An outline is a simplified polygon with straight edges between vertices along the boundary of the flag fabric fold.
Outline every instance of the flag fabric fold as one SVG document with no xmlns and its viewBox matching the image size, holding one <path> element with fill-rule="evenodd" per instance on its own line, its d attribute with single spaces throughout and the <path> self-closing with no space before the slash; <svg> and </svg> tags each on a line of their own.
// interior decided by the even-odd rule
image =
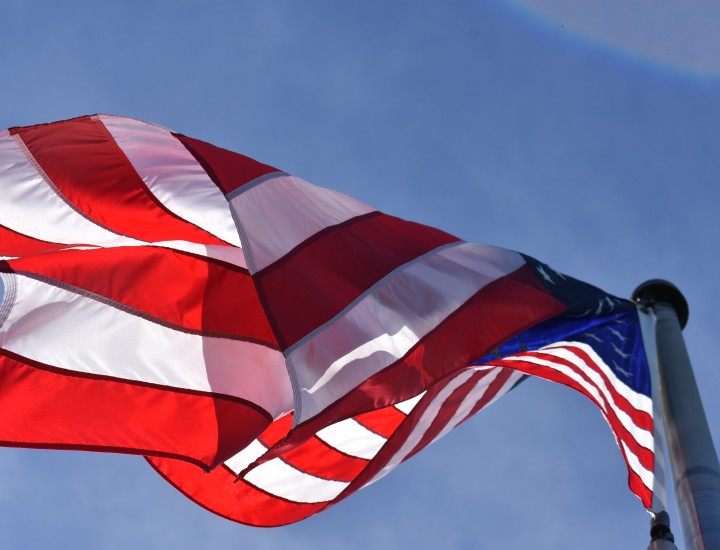
<svg viewBox="0 0 720 550">
<path fill-rule="evenodd" d="M 568 385 L 594 401 L 609 424 L 628 467 L 630 488 L 649 509 L 656 491 L 652 383 L 636 306 L 557 272 L 528 256 L 491 246 L 468 243 L 435 228 L 389 216 L 341 193 L 321 188 L 252 159 L 148 123 L 121 117 L 98 115 L 0 132 L 0 276 L 4 289 L 0 311 L 0 445 L 141 453 L 166 480 L 199 504 L 225 517 L 251 525 L 270 526 L 295 522 L 328 507 L 378 479 L 532 375 Z"/>
</svg>

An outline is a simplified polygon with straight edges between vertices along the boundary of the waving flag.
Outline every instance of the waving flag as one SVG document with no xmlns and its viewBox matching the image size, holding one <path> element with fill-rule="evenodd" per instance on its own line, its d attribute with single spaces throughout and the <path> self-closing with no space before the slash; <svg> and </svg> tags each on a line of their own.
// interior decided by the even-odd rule
<svg viewBox="0 0 720 550">
<path fill-rule="evenodd" d="M 0 312 L 0 442 L 4 445 L 123 452 L 144 455 L 162 476 L 202 506 L 233 520 L 265 526 L 295 522 L 335 503 L 377 479 L 532 375 L 567 384 L 594 400 L 609 423 L 628 466 L 630 488 L 649 508 L 657 492 L 651 380 L 635 306 L 559 273 L 525 255 L 495 247 L 464 242 L 440 230 L 388 216 L 343 194 L 317 187 L 252 159 L 141 121 L 100 115 L 0 132 L 0 275 L 4 289 Z"/>
</svg>

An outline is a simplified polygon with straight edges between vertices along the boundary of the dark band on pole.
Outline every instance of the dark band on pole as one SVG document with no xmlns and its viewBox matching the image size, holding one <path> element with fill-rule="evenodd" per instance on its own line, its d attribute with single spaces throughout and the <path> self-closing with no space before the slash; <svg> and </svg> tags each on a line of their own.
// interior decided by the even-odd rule
<svg viewBox="0 0 720 550">
<path fill-rule="evenodd" d="M 662 279 L 652 279 L 643 283 L 636 288 L 632 295 L 632 300 L 644 306 L 651 307 L 660 302 L 667 303 L 672 306 L 675 311 L 681 326 L 684 329 L 688 321 L 689 315 L 689 307 L 685 298 L 678 288 L 674 284 Z"/>
</svg>

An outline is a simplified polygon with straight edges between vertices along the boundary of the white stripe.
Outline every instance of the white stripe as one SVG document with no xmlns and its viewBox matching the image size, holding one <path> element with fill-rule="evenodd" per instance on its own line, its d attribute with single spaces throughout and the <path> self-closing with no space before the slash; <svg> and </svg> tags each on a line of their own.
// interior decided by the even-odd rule
<svg viewBox="0 0 720 550">
<path fill-rule="evenodd" d="M 426 393 L 425 391 L 412 398 L 402 402 L 395 405 L 395 408 L 406 415 L 409 415 L 410 413 L 415 407 Z"/>
<path fill-rule="evenodd" d="M 183 241 L 162 241 L 150 243 L 128 240 L 129 241 L 121 246 L 126 247 L 133 247 L 148 246 L 164 248 L 185 252 L 199 256 L 215 259 L 241 267 L 245 267 L 242 249 L 230 246 L 214 245 L 205 245 Z M 64 247 L 58 247 L 46 253 L 53 253 L 70 250 L 90 250 L 102 248 L 97 246 L 79 245 Z M 8 257 L 2 257 L 2 259 L 15 259 L 20 257 Z"/>
<path fill-rule="evenodd" d="M 297 377 L 295 423 L 307 420 L 350 391 L 362 382 L 403 356 L 425 335 L 433 329 L 484 286 L 517 269 L 525 263 L 519 254 L 488 246 L 465 243 L 444 248 L 407 265 L 387 277 L 333 320 L 298 343 L 289 353 L 289 366 Z"/>
<path fill-rule="evenodd" d="M 246 268 L 245 257 L 241 248 L 231 246 L 215 245 L 205 245 L 184 241 L 161 241 L 150 243 L 135 243 L 128 246 L 155 246 L 168 248 L 222 261 L 242 268 Z"/>
<path fill-rule="evenodd" d="M 577 367 L 591 379 L 594 387 L 587 384 L 582 377 L 568 374 L 574 372 L 565 366 L 529 355 L 523 355 L 507 357 L 508 360 L 522 360 L 541 365 L 547 366 L 572 378 L 593 394 L 601 404 L 601 408 L 605 411 L 603 401 L 608 403 L 620 422 L 641 446 L 653 450 L 654 446 L 652 433 L 636 425 L 630 416 L 618 406 L 602 378 L 594 368 L 600 368 L 599 365 L 588 364 L 568 349 L 552 347 L 554 349 L 540 348 L 543 353 L 564 359 Z M 595 392 L 596 387 L 605 399 L 601 399 Z"/>
<path fill-rule="evenodd" d="M 496 368 L 493 372 L 485 376 L 478 382 L 464 399 L 457 410 L 449 420 L 445 426 L 438 434 L 428 445 L 433 443 L 443 437 L 463 421 L 481 399 L 485 396 L 490 385 L 497 377 L 503 368 Z M 518 371 L 514 371 L 503 384 L 494 395 L 480 410 L 485 408 L 492 404 L 498 399 L 507 393 L 524 374 Z"/>
<path fill-rule="evenodd" d="M 472 409 L 483 397 L 486 393 L 491 383 L 495 380 L 503 369 L 497 367 L 480 379 L 465 397 L 449 420 L 428 445 L 436 441 L 445 435 L 459 424 L 470 413 Z"/>
<path fill-rule="evenodd" d="M 603 409 L 603 414 L 607 421 L 607 414 L 603 405 L 603 401 L 599 399 L 593 387 L 581 380 L 577 380 L 572 371 L 568 372 L 568 368 L 562 365 L 558 365 L 551 362 L 534 357 L 529 356 L 514 356 L 506 357 L 505 360 L 521 361 L 525 361 L 546 366 L 564 374 L 569 377 L 577 381 L 582 387 L 591 392 L 598 402 L 599 406 Z M 653 474 L 642 466 L 636 454 L 628 448 L 625 442 L 616 435 L 624 450 L 628 467 L 634 471 L 642 480 L 645 485 L 652 490 L 653 486 Z M 625 425 L 633 439 L 642 446 L 649 449 L 654 452 L 654 442 L 652 433 L 637 426 L 628 418 L 629 426 Z M 615 403 L 610 397 L 607 402 L 615 409 Z M 622 423 L 622 414 L 617 416 Z M 583 369 L 585 373 L 590 369 Z"/>
<path fill-rule="evenodd" d="M 322 479 L 300 471 L 285 463 L 280 458 L 275 458 L 256 467 L 247 474 L 244 479 L 258 488 L 278 497 L 296 502 L 307 503 L 317 503 L 329 501 L 338 496 L 350 483 L 344 482 Z"/>
<path fill-rule="evenodd" d="M 560 373 L 569 379 L 575 382 L 590 394 L 598 406 L 602 409 L 603 413 L 607 411 L 606 403 L 595 386 L 585 381 L 582 376 L 569 367 L 548 360 L 542 359 L 532 355 L 517 355 L 505 357 L 505 361 L 525 362 L 547 367 Z M 542 378 L 541 374 L 537 375 Z"/>
<path fill-rule="evenodd" d="M 417 424 L 408 436 L 403 444 L 395 453 L 386 464 L 373 478 L 368 484 L 377 481 L 395 468 L 413 451 L 431 425 L 443 406 L 445 402 L 455 390 L 469 379 L 475 372 L 470 369 L 466 369 L 452 379 L 438 394 L 430 403 L 420 417 Z"/>
<path fill-rule="evenodd" d="M 543 353 L 556 356 L 564 359 L 575 365 L 583 371 L 601 391 L 622 424 L 642 446 L 652 450 L 654 445 L 652 433 L 643 428 L 637 426 L 627 412 L 617 404 L 601 375 L 596 371 L 599 370 L 606 374 L 611 385 L 618 393 L 627 399 L 630 405 L 641 412 L 648 412 L 633 406 L 635 402 L 646 405 L 647 397 L 634 391 L 618 378 L 591 347 L 584 344 L 580 345 L 573 345 L 576 343 L 570 343 L 566 348 L 558 348 L 553 345 L 552 349 L 542 348 Z M 590 356 L 591 364 L 587 363 L 572 351 L 576 347 L 580 347 Z"/>
<path fill-rule="evenodd" d="M 636 425 L 626 412 L 619 408 L 604 385 L 599 388 L 592 384 L 588 384 L 581 376 L 565 366 L 530 355 L 508 356 L 506 360 L 527 362 L 550 368 L 573 380 L 591 394 L 607 419 L 607 404 L 630 435 L 638 444 L 650 450 L 654 450 L 654 445 L 652 433 Z M 589 376 L 592 371 L 590 366 L 583 364 L 579 360 L 575 362 Z"/>
<path fill-rule="evenodd" d="M 24 150 L 13 136 L 0 137 L 0 220 L 0 224 L 26 236 L 51 243 L 68 244 L 78 244 L 102 247 L 135 246 L 148 244 L 142 241 L 116 234 L 90 221 L 65 202 L 48 184 L 43 177 L 28 160 Z M 225 261 L 245 268 L 245 260 L 241 249 L 228 246 L 208 246 L 180 241 L 155 244 Z"/>
<path fill-rule="evenodd" d="M 257 185 L 239 189 L 239 194 L 231 198 L 230 203 L 244 234 L 244 245 L 246 252 L 252 257 L 252 261 L 248 257 L 248 265 L 253 273 L 264 268 L 283 256 L 302 242 L 324 228 L 337 224 L 357 216 L 374 211 L 371 207 L 341 193 L 312 185 L 298 178 L 284 174 L 266 180 Z"/>
<path fill-rule="evenodd" d="M 508 378 L 485 405 L 480 410 L 484 409 L 495 402 L 513 388 L 518 381 L 526 375 L 519 371 L 512 371 Z M 506 370 L 506 367 L 500 367 L 491 380 L 486 377 L 480 380 L 478 384 L 473 388 L 466 399 L 473 401 L 470 411 L 485 395 L 489 386 L 500 373 L 500 369 Z M 476 370 L 486 370 L 481 368 L 473 367 Z"/>
<path fill-rule="evenodd" d="M 342 357 L 333 362 L 329 367 L 308 391 L 312 393 L 316 392 L 319 388 L 328 383 L 344 368 L 348 365 L 354 363 L 364 360 L 379 352 L 385 352 L 391 354 L 395 358 L 400 356 L 409 350 L 420 339 L 408 326 L 403 326 L 394 334 L 382 334 L 352 350 Z"/>
<path fill-rule="evenodd" d="M 99 119 L 103 123 L 153 195 L 171 212 L 234 246 L 241 246 L 239 236 L 233 221 L 228 202 L 222 192 L 210 178 L 190 152 L 167 130 L 145 122 L 121 117 L 100 115 Z"/>
<path fill-rule="evenodd" d="M 54 243 L 70 244 L 77 243 L 105 246 L 117 246 L 128 240 L 133 241 L 106 230 L 90 221 L 72 208 L 47 184 L 43 177 L 28 160 L 23 149 L 18 143 L 15 136 L 0 137 L 0 224 L 33 238 Z"/>
<path fill-rule="evenodd" d="M 497 377 L 503 368 L 499 367 L 490 367 L 495 371 L 487 375 L 480 380 L 478 382 L 464 399 L 456 411 L 445 426 L 438 434 L 428 445 L 433 443 L 448 433 L 463 421 L 476 405 L 485 395 L 490 385 Z M 524 376 L 522 372 L 515 371 L 508 378 L 489 401 L 483 407 L 483 409 L 496 401 L 511 389 L 518 380 Z M 407 457 L 408 452 L 400 460 L 400 462 L 394 461 L 394 466 L 390 467 L 387 465 L 370 483 L 376 481 L 388 473 Z M 473 371 L 483 370 L 487 370 L 486 366 L 472 368 Z"/>
<path fill-rule="evenodd" d="M 627 446 L 624 441 L 620 441 L 627 460 L 628 465 L 632 471 L 633 471 L 638 475 L 645 486 L 651 490 L 653 489 L 653 473 L 642 466 L 637 457 Z"/>
<path fill-rule="evenodd" d="M 652 415 L 653 405 L 652 399 L 647 396 L 632 390 L 624 381 L 620 379 L 595 351 L 592 347 L 583 342 L 572 342 L 556 342 L 542 349 L 546 350 L 565 347 L 572 348 L 577 348 L 589 355 L 591 359 L 600 369 L 610 381 L 613 387 L 622 396 L 636 409 Z"/>
<path fill-rule="evenodd" d="M 237 475 L 238 475 L 248 466 L 263 455 L 268 449 L 261 442 L 256 439 L 241 451 L 229 459 L 224 462 L 227 467 Z"/>
<path fill-rule="evenodd" d="M 0 330 L 4 326 L 7 316 L 12 308 L 14 301 L 15 301 L 16 287 L 15 277 L 8 275 L 4 275 L 0 273 Z"/>
<path fill-rule="evenodd" d="M 1 274 L 6 283 L 12 277 L 16 283 L 16 297 L 0 333 L 0 347 L 37 361 L 63 369 L 192 390 L 224 394 L 248 400 L 258 405 L 276 417 L 292 408 L 292 394 L 282 354 L 267 347 L 248 342 L 190 334 L 165 327 L 96 300 L 22 275 Z"/>
<path fill-rule="evenodd" d="M 331 425 L 324 428 L 317 433 L 317 437 L 332 447 L 344 454 L 368 460 L 371 460 L 379 451 L 386 442 L 386 438 L 369 430 L 353 419 L 347 419 Z"/>
</svg>

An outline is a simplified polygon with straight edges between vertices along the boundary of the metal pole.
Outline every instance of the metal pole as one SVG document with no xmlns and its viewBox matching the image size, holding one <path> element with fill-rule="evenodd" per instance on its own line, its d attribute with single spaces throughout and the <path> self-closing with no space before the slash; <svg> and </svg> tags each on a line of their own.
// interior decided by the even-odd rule
<svg viewBox="0 0 720 550">
<path fill-rule="evenodd" d="M 687 550 L 720 550 L 720 468 L 681 331 L 688 319 L 688 308 L 686 300 L 678 289 L 668 281 L 652 280 L 641 284 L 633 294 L 634 301 L 653 308 L 656 318 L 656 335 L 660 374 L 660 381 L 665 413 L 664 419 L 672 474 L 685 543 Z"/>
<path fill-rule="evenodd" d="M 651 537 L 651 542 L 647 550 L 678 550 L 674 543 L 674 537 L 670 529 L 670 524 L 669 515 L 664 511 L 655 514 L 652 520 L 650 533 Z"/>
</svg>

